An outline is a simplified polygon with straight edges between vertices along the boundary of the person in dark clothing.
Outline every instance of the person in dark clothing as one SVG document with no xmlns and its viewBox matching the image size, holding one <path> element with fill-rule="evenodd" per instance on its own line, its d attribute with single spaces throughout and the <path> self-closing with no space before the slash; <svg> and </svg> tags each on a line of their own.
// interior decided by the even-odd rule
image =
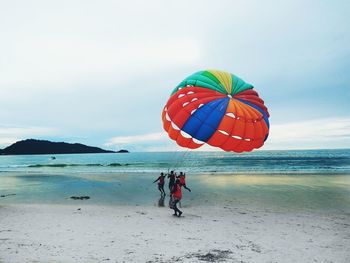
<svg viewBox="0 0 350 263">
<path fill-rule="evenodd" d="M 172 172 L 171 170 L 170 174 L 168 174 L 167 178 L 169 178 L 169 187 L 170 193 L 175 183 L 176 177 L 176 175 L 173 170 Z"/>
<path fill-rule="evenodd" d="M 176 180 L 171 192 L 172 196 L 172 207 L 171 207 L 174 211 L 174 216 L 178 216 L 179 217 L 181 216 L 183 212 L 177 208 L 177 203 L 179 203 L 182 197 L 182 192 L 180 182 L 180 180 L 178 179 Z"/>
<path fill-rule="evenodd" d="M 152 183 L 154 183 L 158 181 L 158 190 L 160 191 L 161 195 L 165 195 L 164 196 L 166 195 L 164 190 L 165 176 L 163 172 L 162 172 L 158 178 Z"/>
</svg>

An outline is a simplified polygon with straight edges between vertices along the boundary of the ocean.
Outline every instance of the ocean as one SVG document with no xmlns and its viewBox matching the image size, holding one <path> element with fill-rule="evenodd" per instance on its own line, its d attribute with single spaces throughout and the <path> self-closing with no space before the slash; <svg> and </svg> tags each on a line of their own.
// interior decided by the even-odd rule
<svg viewBox="0 0 350 263">
<path fill-rule="evenodd" d="M 0 204 L 21 203 L 76 204 L 140 205 L 163 205 L 156 185 L 152 183 L 160 174 L 171 170 L 186 172 L 187 185 L 192 189 L 191 193 L 184 190 L 183 206 L 188 207 L 200 205 L 233 204 L 247 206 L 255 206 L 268 209 L 306 209 L 350 211 L 350 149 L 338 150 L 306 150 L 284 151 L 257 151 L 250 153 L 238 154 L 223 152 L 197 152 L 193 151 L 173 152 L 150 152 L 118 154 L 81 154 L 0 156 L 0 196 Z M 90 196 L 89 200 L 72 200 L 70 196 Z M 165 187 L 168 194 L 167 181 Z"/>
</svg>

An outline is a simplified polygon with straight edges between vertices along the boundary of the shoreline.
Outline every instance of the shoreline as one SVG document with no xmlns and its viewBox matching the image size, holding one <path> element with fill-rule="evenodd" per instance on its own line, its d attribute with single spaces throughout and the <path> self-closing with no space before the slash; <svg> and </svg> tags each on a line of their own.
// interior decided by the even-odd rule
<svg viewBox="0 0 350 263">
<path fill-rule="evenodd" d="M 168 207 L 142 206 L 116 206 L 75 204 L 69 205 L 18 205 L 0 205 L 0 262 L 103 262 L 201 262 L 206 261 L 217 262 L 311 262 L 315 260 L 322 262 L 349 262 L 350 256 L 347 250 L 350 243 L 350 213 L 286 212 L 278 212 L 267 209 L 257 209 L 231 206 L 183 207 L 184 216 L 180 218 L 171 216 L 172 212 Z"/>
<path fill-rule="evenodd" d="M 13 175 L 17 174 L 22 175 L 41 174 L 46 175 L 80 175 L 78 174 L 87 175 L 99 175 L 103 174 L 110 175 L 121 176 L 130 174 L 131 175 L 153 175 L 155 176 L 164 171 L 161 169 L 153 171 L 141 171 L 123 170 L 119 171 L 115 170 L 111 170 L 93 171 L 95 172 L 81 170 L 77 171 L 71 170 L 70 167 L 64 167 L 58 168 L 55 170 L 35 170 L 35 168 L 25 168 L 28 170 L 0 170 L 0 174 L 6 174 Z M 310 172 L 300 171 L 302 172 L 294 171 L 283 172 L 279 171 L 271 171 L 261 172 L 243 171 L 236 172 L 228 171 L 204 171 L 200 172 L 196 171 L 191 171 L 187 172 L 184 172 L 192 176 L 206 176 L 210 175 L 217 176 L 277 176 L 350 176 L 350 171 L 328 171 Z M 176 172 L 180 171 L 177 168 Z"/>
</svg>

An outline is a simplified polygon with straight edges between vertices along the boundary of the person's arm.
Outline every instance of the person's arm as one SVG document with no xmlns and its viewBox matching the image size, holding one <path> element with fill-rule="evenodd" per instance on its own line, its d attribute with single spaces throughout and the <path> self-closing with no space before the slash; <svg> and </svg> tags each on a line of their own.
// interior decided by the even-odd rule
<svg viewBox="0 0 350 263">
<path fill-rule="evenodd" d="M 183 185 L 185 189 L 187 189 L 190 193 L 191 191 L 192 190 L 185 185 Z"/>
<path fill-rule="evenodd" d="M 159 177 L 152 183 L 154 183 L 160 180 L 160 177 Z"/>
</svg>

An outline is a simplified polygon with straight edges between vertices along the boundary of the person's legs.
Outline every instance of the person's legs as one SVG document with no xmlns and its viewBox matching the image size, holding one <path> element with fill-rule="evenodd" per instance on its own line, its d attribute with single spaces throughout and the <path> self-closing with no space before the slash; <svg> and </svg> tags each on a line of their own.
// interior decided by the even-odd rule
<svg viewBox="0 0 350 263">
<path fill-rule="evenodd" d="M 169 184 L 169 191 L 170 195 L 174 186 L 174 184 Z"/>
<path fill-rule="evenodd" d="M 190 193 L 191 191 L 192 190 L 185 185 L 187 184 L 184 184 L 183 187 L 189 191 Z"/>
<path fill-rule="evenodd" d="M 177 210 L 178 212 L 178 208 L 176 206 L 177 200 L 172 200 L 172 207 L 174 211 L 174 215 L 176 215 L 177 217 L 178 213 Z"/>
<path fill-rule="evenodd" d="M 169 206 L 172 210 L 173 208 L 173 198 L 171 194 L 170 195 L 169 202 Z"/>
<path fill-rule="evenodd" d="M 183 211 L 181 211 L 177 208 L 177 204 L 179 201 L 179 199 L 176 199 L 174 202 L 174 207 L 173 208 L 175 212 L 175 215 L 180 216 L 181 216 L 182 212 Z"/>
<path fill-rule="evenodd" d="M 161 191 L 165 196 L 164 185 L 164 184 L 160 186 L 161 190 Z"/>
</svg>

